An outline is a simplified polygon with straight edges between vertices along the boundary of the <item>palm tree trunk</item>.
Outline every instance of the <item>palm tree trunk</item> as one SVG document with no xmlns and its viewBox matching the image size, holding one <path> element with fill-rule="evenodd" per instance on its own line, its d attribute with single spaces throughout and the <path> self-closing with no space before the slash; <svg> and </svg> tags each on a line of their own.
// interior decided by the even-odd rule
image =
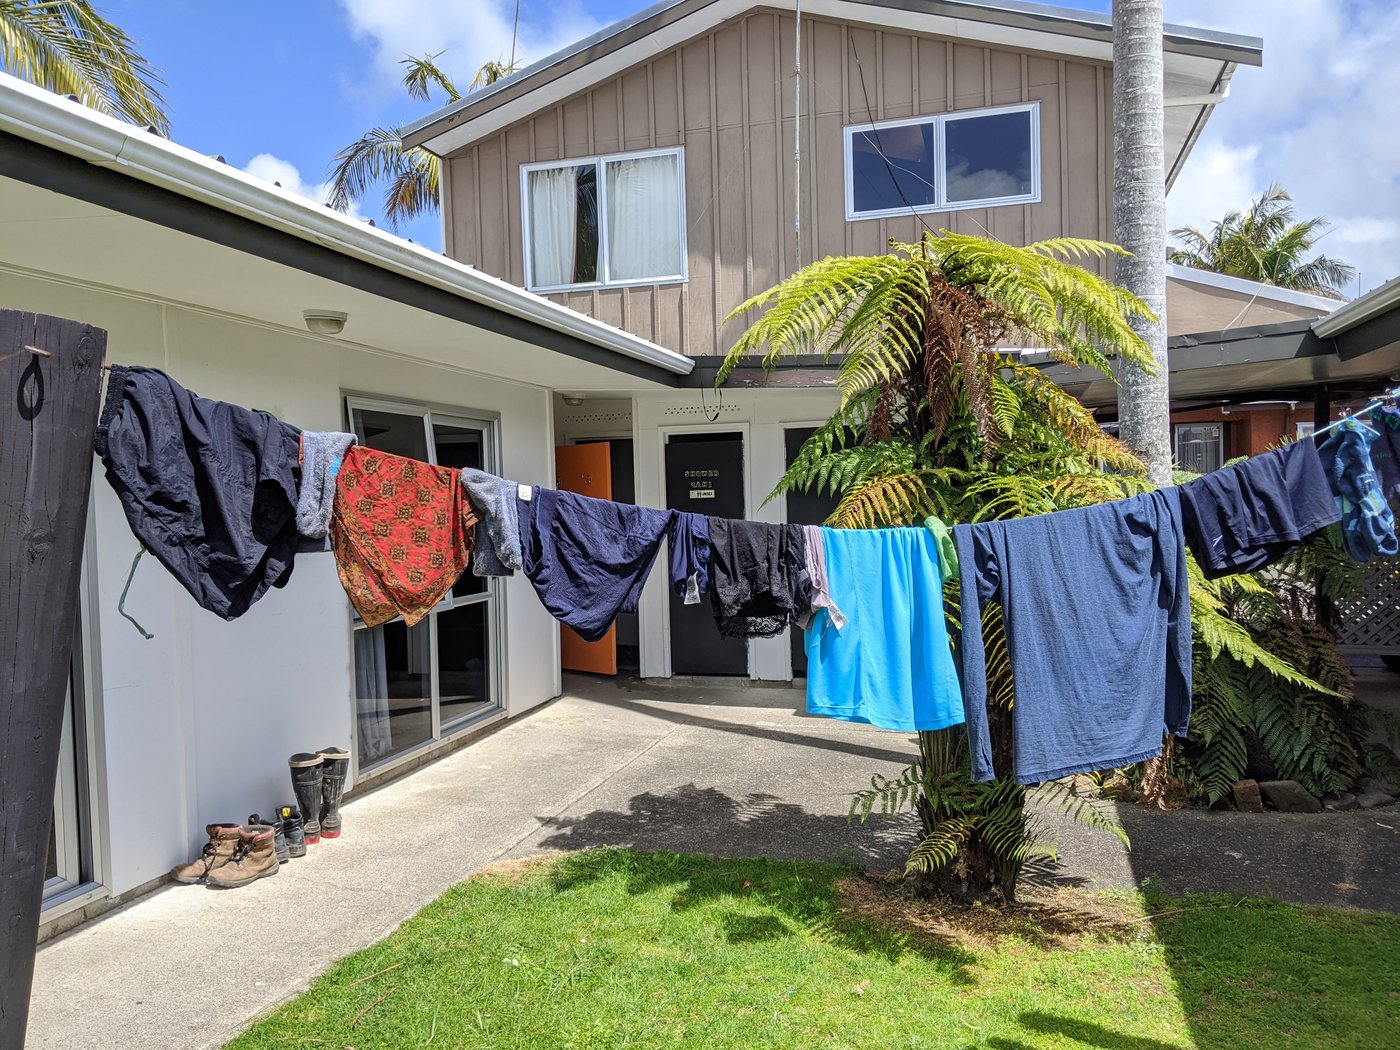
<svg viewBox="0 0 1400 1050">
<path fill-rule="evenodd" d="M 1135 364 L 1120 362 L 1118 369 L 1120 438 L 1147 461 L 1150 479 L 1159 486 L 1170 484 L 1172 461 L 1165 312 L 1165 266 L 1166 246 L 1163 90 L 1163 27 L 1162 0 L 1113 0 L 1114 238 L 1136 257 L 1117 261 L 1117 281 L 1141 298 L 1159 318 L 1156 322 L 1135 318 L 1131 324 L 1152 350 L 1158 373 L 1151 376 Z"/>
</svg>

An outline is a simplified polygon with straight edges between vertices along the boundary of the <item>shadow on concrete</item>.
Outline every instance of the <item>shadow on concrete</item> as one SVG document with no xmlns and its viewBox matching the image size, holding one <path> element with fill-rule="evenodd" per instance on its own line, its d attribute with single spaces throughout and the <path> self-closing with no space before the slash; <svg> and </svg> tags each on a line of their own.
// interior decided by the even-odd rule
<svg viewBox="0 0 1400 1050">
<path fill-rule="evenodd" d="M 532 842 L 539 847 L 571 851 L 604 845 L 643 851 L 665 850 L 723 856 L 833 862 L 857 868 L 873 867 L 883 869 L 899 867 L 919 839 L 920 826 L 913 814 L 862 824 L 849 822 L 844 815 L 811 813 L 796 804 L 768 794 L 752 793 L 736 799 L 713 787 L 702 788 L 690 783 L 661 793 L 645 792 L 628 799 L 626 811 L 598 810 L 582 815 L 539 818 L 544 829 Z"/>
<path fill-rule="evenodd" d="M 682 912 L 700 908 L 716 911 L 720 927 L 728 943 L 749 944 L 780 939 L 801 934 L 866 955 L 876 955 L 893 962 L 913 953 L 945 970 L 951 980 L 960 985 L 973 986 L 976 956 L 959 944 L 955 936 L 905 930 L 854 920 L 832 893 L 812 893 L 812 881 L 826 876 L 809 868 L 769 859 L 746 860 L 741 869 L 726 870 L 712 861 L 683 854 L 596 850 L 565 856 L 553 866 L 549 881 L 561 892 L 596 881 L 623 878 L 629 895 L 667 893 L 672 911 Z"/>
<path fill-rule="evenodd" d="M 895 750 L 860 744 L 848 738 L 837 739 L 812 733 L 804 733 L 701 716 L 690 712 L 669 711 L 640 699 L 614 698 L 590 691 L 571 694 L 582 696 L 590 702 L 638 712 L 674 724 L 701 728 L 748 737 L 759 737 L 774 741 L 842 753 L 883 762 L 892 762 L 907 765 L 914 761 L 916 752 L 910 736 L 890 733 L 892 737 L 909 741 L 908 750 Z M 673 699 L 662 697 L 648 697 L 657 703 L 676 703 Z M 862 736 L 873 736 L 877 734 L 861 732 Z M 817 720 L 829 725 L 831 720 Z"/>
</svg>

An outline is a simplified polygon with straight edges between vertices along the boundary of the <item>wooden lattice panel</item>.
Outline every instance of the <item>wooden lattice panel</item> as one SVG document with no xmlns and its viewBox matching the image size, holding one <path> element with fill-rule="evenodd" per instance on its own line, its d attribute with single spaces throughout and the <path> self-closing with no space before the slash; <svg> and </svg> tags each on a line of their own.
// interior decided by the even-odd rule
<svg viewBox="0 0 1400 1050">
<path fill-rule="evenodd" d="M 1363 585 L 1355 596 L 1339 605 L 1340 622 L 1339 641 L 1344 650 L 1384 654 L 1400 654 L 1400 559 L 1374 561 L 1368 564 Z"/>
</svg>

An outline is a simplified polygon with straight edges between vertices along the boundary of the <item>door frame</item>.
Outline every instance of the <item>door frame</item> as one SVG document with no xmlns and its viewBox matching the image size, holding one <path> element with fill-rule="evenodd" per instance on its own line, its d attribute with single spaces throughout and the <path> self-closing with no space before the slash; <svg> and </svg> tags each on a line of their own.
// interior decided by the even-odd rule
<svg viewBox="0 0 1400 1050">
<path fill-rule="evenodd" d="M 783 435 L 784 443 L 784 451 L 783 460 L 785 473 L 787 468 L 786 459 L 786 431 L 793 429 L 818 429 L 827 423 L 830 419 L 812 421 L 796 420 L 784 420 L 777 424 Z M 785 644 L 783 648 L 783 659 L 786 675 L 786 680 L 791 684 L 795 679 L 791 648 Z M 787 492 L 781 494 L 782 517 L 785 523 L 790 523 Z M 796 625 L 790 625 L 790 630 Z"/>
<path fill-rule="evenodd" d="M 72 739 L 76 769 L 68 785 L 80 802 L 75 844 L 86 858 L 86 878 L 50 893 L 41 905 L 40 924 L 47 923 L 94 901 L 109 897 L 108 801 L 106 791 L 106 747 L 102 708 L 100 624 L 100 606 L 91 568 L 97 564 L 96 499 L 90 499 L 79 586 L 79 621 L 80 643 L 75 649 L 73 663 L 79 687 L 70 700 L 81 705 L 80 716 L 72 720 L 82 739 Z M 66 718 L 63 737 L 70 737 Z"/>
<path fill-rule="evenodd" d="M 721 434 L 740 433 L 742 440 L 742 482 L 746 516 L 753 508 L 750 422 L 736 421 L 732 423 L 710 423 L 657 426 L 658 479 L 661 502 L 666 502 L 666 449 L 670 435 L 695 434 Z M 661 620 L 663 677 L 673 678 L 672 664 L 670 611 L 668 604 Z M 746 641 L 746 677 L 752 680 L 757 678 L 752 638 Z"/>
</svg>

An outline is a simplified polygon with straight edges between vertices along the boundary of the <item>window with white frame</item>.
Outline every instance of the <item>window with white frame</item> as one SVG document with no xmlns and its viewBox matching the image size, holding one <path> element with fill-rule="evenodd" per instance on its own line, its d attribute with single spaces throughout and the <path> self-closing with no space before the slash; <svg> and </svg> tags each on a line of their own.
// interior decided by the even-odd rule
<svg viewBox="0 0 1400 1050">
<path fill-rule="evenodd" d="M 401 617 L 372 629 L 353 615 L 357 758 L 360 772 L 394 763 L 396 759 L 445 738 L 498 708 L 499 584 L 466 571 L 429 615 L 410 628 Z M 347 400 L 350 428 L 364 446 L 456 469 L 468 467 L 496 471 L 496 421 L 463 413 L 435 411 L 419 406 L 351 396 Z"/>
<path fill-rule="evenodd" d="M 1174 426 L 1175 456 L 1181 469 L 1198 474 L 1203 474 L 1219 469 L 1225 462 L 1224 424 L 1219 423 L 1189 423 Z"/>
<path fill-rule="evenodd" d="M 683 150 L 676 148 L 522 165 L 522 214 L 526 284 L 532 290 L 539 291 L 683 281 L 686 277 L 683 172 Z"/>
<path fill-rule="evenodd" d="M 846 216 L 852 220 L 1032 202 L 1040 200 L 1040 176 L 1038 103 L 851 125 L 845 128 Z"/>
</svg>

